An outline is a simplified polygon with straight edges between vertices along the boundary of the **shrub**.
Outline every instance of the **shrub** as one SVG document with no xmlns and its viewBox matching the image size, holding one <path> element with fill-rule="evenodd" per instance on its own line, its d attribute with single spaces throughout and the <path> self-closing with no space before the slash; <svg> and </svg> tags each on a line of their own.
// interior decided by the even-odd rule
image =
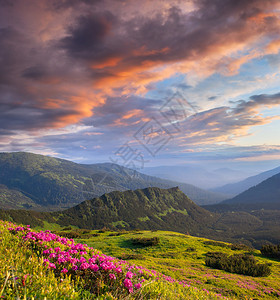
<svg viewBox="0 0 280 300">
<path fill-rule="evenodd" d="M 71 226 L 67 226 L 67 227 L 62 228 L 62 231 L 65 231 L 72 230 L 72 227 Z"/>
<path fill-rule="evenodd" d="M 128 254 L 129 253 L 123 253 L 119 258 L 123 260 L 132 260 L 130 259 L 139 260 L 145 260 L 145 257 L 141 254 L 136 253 L 132 253 Z"/>
<path fill-rule="evenodd" d="M 197 250 L 195 248 L 191 247 L 187 248 L 186 247 L 185 252 L 196 252 Z"/>
<path fill-rule="evenodd" d="M 208 252 L 206 255 L 205 264 L 210 267 L 227 271 L 231 273 L 235 273 L 240 274 L 247 275 L 255 277 L 262 277 L 267 276 L 271 274 L 271 270 L 267 264 L 257 264 L 257 263 L 253 255 L 245 254 L 236 254 L 229 256 L 227 254 L 219 252 Z"/>
<path fill-rule="evenodd" d="M 249 246 L 244 244 L 231 244 L 230 247 L 232 250 L 241 250 L 250 251 L 254 250 Z"/>
<path fill-rule="evenodd" d="M 83 229 L 79 231 L 82 233 L 80 234 L 88 234 L 92 231 L 88 229 Z"/>
<path fill-rule="evenodd" d="M 151 246 L 155 246 L 159 244 L 160 240 L 158 237 L 154 237 L 152 238 L 135 238 L 131 239 L 132 244 L 135 245 L 145 247 Z"/>
<path fill-rule="evenodd" d="M 76 231 L 73 231 L 69 232 L 57 232 L 57 234 L 60 234 L 58 235 L 71 239 L 80 238 L 84 237 L 78 232 Z"/>
<path fill-rule="evenodd" d="M 121 232 L 113 232 L 115 233 L 111 233 L 107 236 L 119 236 L 124 234 Z"/>
<path fill-rule="evenodd" d="M 263 255 L 267 257 L 273 258 L 280 259 L 280 244 L 278 245 L 263 245 L 261 249 L 262 256 Z"/>
</svg>

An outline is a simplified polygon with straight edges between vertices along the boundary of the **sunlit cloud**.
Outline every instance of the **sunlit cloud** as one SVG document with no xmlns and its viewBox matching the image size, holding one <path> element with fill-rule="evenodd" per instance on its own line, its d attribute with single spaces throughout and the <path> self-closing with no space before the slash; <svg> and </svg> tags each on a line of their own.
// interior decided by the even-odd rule
<svg viewBox="0 0 280 300">
<path fill-rule="evenodd" d="M 17 1 L 11 0 L 0 3 L 0 146 L 4 151 L 23 150 L 69 155 L 74 152 L 66 148 L 70 145 L 77 151 L 93 151 L 97 154 L 108 153 L 127 141 L 135 145 L 134 133 L 153 117 L 167 127 L 172 126 L 160 115 L 160 108 L 178 89 L 187 94 L 197 111 L 180 123 L 180 131 L 173 134 L 172 150 L 192 153 L 199 150 L 190 146 L 235 144 L 238 139 L 252 134 L 251 129 L 257 126 L 265 126 L 280 117 L 276 114 L 263 115 L 263 110 L 279 107 L 279 71 L 272 62 L 279 60 L 280 40 L 280 30 L 279 1 L 269 0 L 236 1 L 232 0 L 218 1 L 207 0 L 187 1 L 174 0 L 170 1 L 119 1 L 35 0 Z M 171 82 L 176 76 L 181 78 L 181 82 Z M 151 97 L 152 92 L 161 96 Z"/>
</svg>

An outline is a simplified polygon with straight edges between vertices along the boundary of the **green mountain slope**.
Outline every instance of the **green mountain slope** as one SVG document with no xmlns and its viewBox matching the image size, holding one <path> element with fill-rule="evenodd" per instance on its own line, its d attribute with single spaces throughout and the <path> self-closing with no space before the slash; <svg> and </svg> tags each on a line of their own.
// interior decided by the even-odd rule
<svg viewBox="0 0 280 300">
<path fill-rule="evenodd" d="M 7 188 L 5 185 L 0 184 L 0 199 L 1 207 L 6 209 L 10 209 L 14 208 L 19 209 L 27 209 L 32 207 L 34 208 L 39 207 L 34 201 L 20 192 L 20 191 Z"/>
<path fill-rule="evenodd" d="M 205 191 L 194 186 L 162 179 L 145 175 L 130 169 L 119 166 L 111 163 L 87 165 L 79 164 L 69 161 L 35 154 L 20 152 L 12 153 L 0 153 L 0 184 L 4 185 L 9 189 L 16 190 L 32 201 L 26 199 L 25 206 L 34 209 L 41 209 L 55 210 L 67 208 L 74 206 L 85 200 L 100 196 L 106 193 L 117 190 L 122 191 L 156 186 L 162 188 L 169 188 L 174 186 L 178 186 L 198 204 L 203 204 L 216 203 L 225 199 L 223 195 Z M 0 207 L 7 207 L 6 202 L 10 201 L 3 196 L 0 199 Z M 15 204 L 12 208 L 18 208 L 19 206 Z M 25 203 L 21 201 L 21 206 Z"/>
<path fill-rule="evenodd" d="M 120 192 L 116 191 L 91 200 L 88 200 L 72 208 L 53 214 L 59 224 L 68 225 L 74 225 L 84 228 L 97 228 L 110 227 L 130 229 L 134 229 L 138 228 L 145 229 L 160 229 L 171 230 L 199 235 L 205 233 L 213 231 L 208 227 L 217 219 L 214 215 L 198 206 L 187 197 L 180 189 L 176 187 L 171 189 L 149 188 L 140 190 Z M 205 228 L 205 223 L 209 226 Z"/>
<path fill-rule="evenodd" d="M 164 189 L 154 188 L 148 188 L 141 190 L 130 191 L 121 192 L 117 191 L 106 194 L 91 200 L 87 200 L 76 206 L 59 212 L 40 212 L 29 210 L 6 210 L 0 209 L 0 219 L 45 228 L 50 228 L 55 229 L 70 225 L 90 229 L 101 229 L 106 228 L 117 229 L 168 230 L 191 234 L 195 236 L 199 236 L 231 242 L 237 242 L 242 240 L 248 244 L 259 248 L 263 243 L 271 242 L 276 244 L 280 242 L 280 210 L 272 210 L 235 211 L 228 210 L 217 212 L 216 208 L 211 212 L 199 207 L 177 188 Z"/>
</svg>

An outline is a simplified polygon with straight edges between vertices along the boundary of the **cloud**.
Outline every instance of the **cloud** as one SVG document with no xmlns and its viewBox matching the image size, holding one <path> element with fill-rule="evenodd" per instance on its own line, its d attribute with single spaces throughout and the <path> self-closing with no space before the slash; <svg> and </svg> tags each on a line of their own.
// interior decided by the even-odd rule
<svg viewBox="0 0 280 300">
<path fill-rule="evenodd" d="M 235 113 L 239 114 L 244 113 L 252 113 L 256 112 L 256 110 L 262 106 L 269 107 L 280 105 L 280 93 L 275 93 L 277 94 L 268 95 L 266 94 L 254 95 L 250 97 L 249 101 L 247 101 L 241 100 L 237 101 L 237 105 L 235 109 L 234 108 Z"/>
<path fill-rule="evenodd" d="M 180 131 L 177 135 L 177 138 L 179 147 L 185 147 L 189 145 L 201 145 L 225 143 L 231 143 L 235 141 L 240 137 L 250 135 L 249 130 L 253 127 L 267 124 L 276 119 L 280 119 L 279 114 L 271 112 L 271 116 L 264 116 L 260 114 L 260 112 L 264 106 L 270 108 L 280 106 L 280 93 L 270 94 L 272 95 L 263 94 L 251 96 L 248 101 L 242 100 L 236 101 L 232 107 L 226 106 L 199 112 L 191 116 L 181 123 L 181 127 Z"/>
<path fill-rule="evenodd" d="M 29 0 L 23 1 L 2 1 L 0 3 L 0 128 L 0 135 L 6 143 L 9 131 L 11 133 L 11 146 L 16 132 L 40 136 L 45 134 L 46 129 L 60 129 L 73 124 L 85 126 L 94 124 L 103 134 L 90 136 L 96 138 L 97 145 L 106 143 L 106 139 L 112 140 L 109 144 L 113 148 L 113 141 L 118 136 L 118 141 L 122 142 L 140 126 L 156 115 L 163 102 L 145 94 L 152 89 L 157 89 L 157 83 L 179 74 L 183 76 L 209 76 L 217 72 L 226 75 L 236 74 L 241 66 L 254 59 L 258 59 L 263 55 L 277 56 L 279 48 L 279 2 L 271 0 L 265 1 L 258 0 L 246 1 L 227 0 L 223 1 L 212 0 L 190 1 L 121 1 L 91 1 L 87 0 L 39 1 Z M 247 101 L 241 100 L 229 106 L 218 107 L 196 114 L 182 127 L 187 137 L 178 134 L 178 142 L 183 144 L 189 140 L 195 143 L 220 141 L 246 133 L 250 127 L 268 123 L 269 119 L 256 114 L 261 106 L 271 107 L 278 104 L 277 94 L 273 95 L 260 94 L 252 97 Z M 189 84 L 180 85 L 173 82 L 171 88 L 189 90 Z M 42 144 L 55 146 L 48 135 Z M 78 134 L 74 133 L 70 140 L 74 145 L 74 139 L 79 140 Z M 77 147 L 84 146 L 89 135 L 81 141 Z M 210 94 L 209 100 L 214 103 L 215 97 Z"/>
</svg>

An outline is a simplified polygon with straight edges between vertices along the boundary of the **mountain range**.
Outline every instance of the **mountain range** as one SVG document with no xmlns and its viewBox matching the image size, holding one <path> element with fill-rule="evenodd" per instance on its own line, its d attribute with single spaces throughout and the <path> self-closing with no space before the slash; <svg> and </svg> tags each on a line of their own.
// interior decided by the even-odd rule
<svg viewBox="0 0 280 300">
<path fill-rule="evenodd" d="M 22 152 L 14 152 L 12 153 L 0 153 L 0 207 L 5 208 L 18 208 L 42 210 L 55 210 L 68 208 L 76 205 L 87 199 L 91 199 L 112 191 L 120 191 L 140 189 L 155 186 L 161 188 L 168 188 L 177 186 L 195 202 L 198 204 L 208 204 L 217 203 L 228 198 L 224 195 L 204 190 L 190 184 L 182 183 L 145 175 L 136 171 L 111 163 L 92 164 L 88 165 L 84 164 L 79 164 L 66 160 L 40 155 Z"/>
<path fill-rule="evenodd" d="M 252 187 L 257 185 L 263 181 L 279 173 L 280 173 L 280 167 L 279 167 L 263 172 L 254 176 L 249 177 L 241 181 L 235 183 L 227 184 L 226 185 L 211 189 L 212 191 L 222 193 L 232 197 L 237 195 L 243 192 Z"/>
<path fill-rule="evenodd" d="M 246 172 L 229 168 L 222 168 L 210 170 L 200 165 L 188 163 L 180 166 L 167 166 L 145 167 L 142 172 L 148 175 L 160 177 L 165 179 L 189 183 L 204 189 L 211 189 L 225 184 L 239 181 L 246 178 L 251 174 L 248 172 Z"/>
<path fill-rule="evenodd" d="M 167 230 L 180 232 L 186 234 L 231 242 L 241 242 L 258 247 L 267 242 L 280 243 L 280 210 L 268 211 L 270 210 L 238 211 L 211 212 L 198 206 L 192 201 L 177 187 L 166 189 L 161 189 L 157 187 L 150 187 L 145 189 L 130 190 L 122 192 L 115 191 L 90 200 L 86 200 L 72 208 L 56 212 L 40 212 L 29 210 L 8 210 L 0 209 L 0 219 L 35 226 L 50 228 L 60 226 L 63 228 L 70 225 L 88 229 L 101 229 L 105 228 L 115 230 L 134 230 L 138 229 L 143 230 Z"/>
<path fill-rule="evenodd" d="M 278 204 L 280 210 L 280 173 L 279 173 L 263 181 L 257 185 L 252 187 L 236 196 L 231 199 L 223 201 L 222 204 L 267 204 L 265 205 L 272 204 Z"/>
</svg>

